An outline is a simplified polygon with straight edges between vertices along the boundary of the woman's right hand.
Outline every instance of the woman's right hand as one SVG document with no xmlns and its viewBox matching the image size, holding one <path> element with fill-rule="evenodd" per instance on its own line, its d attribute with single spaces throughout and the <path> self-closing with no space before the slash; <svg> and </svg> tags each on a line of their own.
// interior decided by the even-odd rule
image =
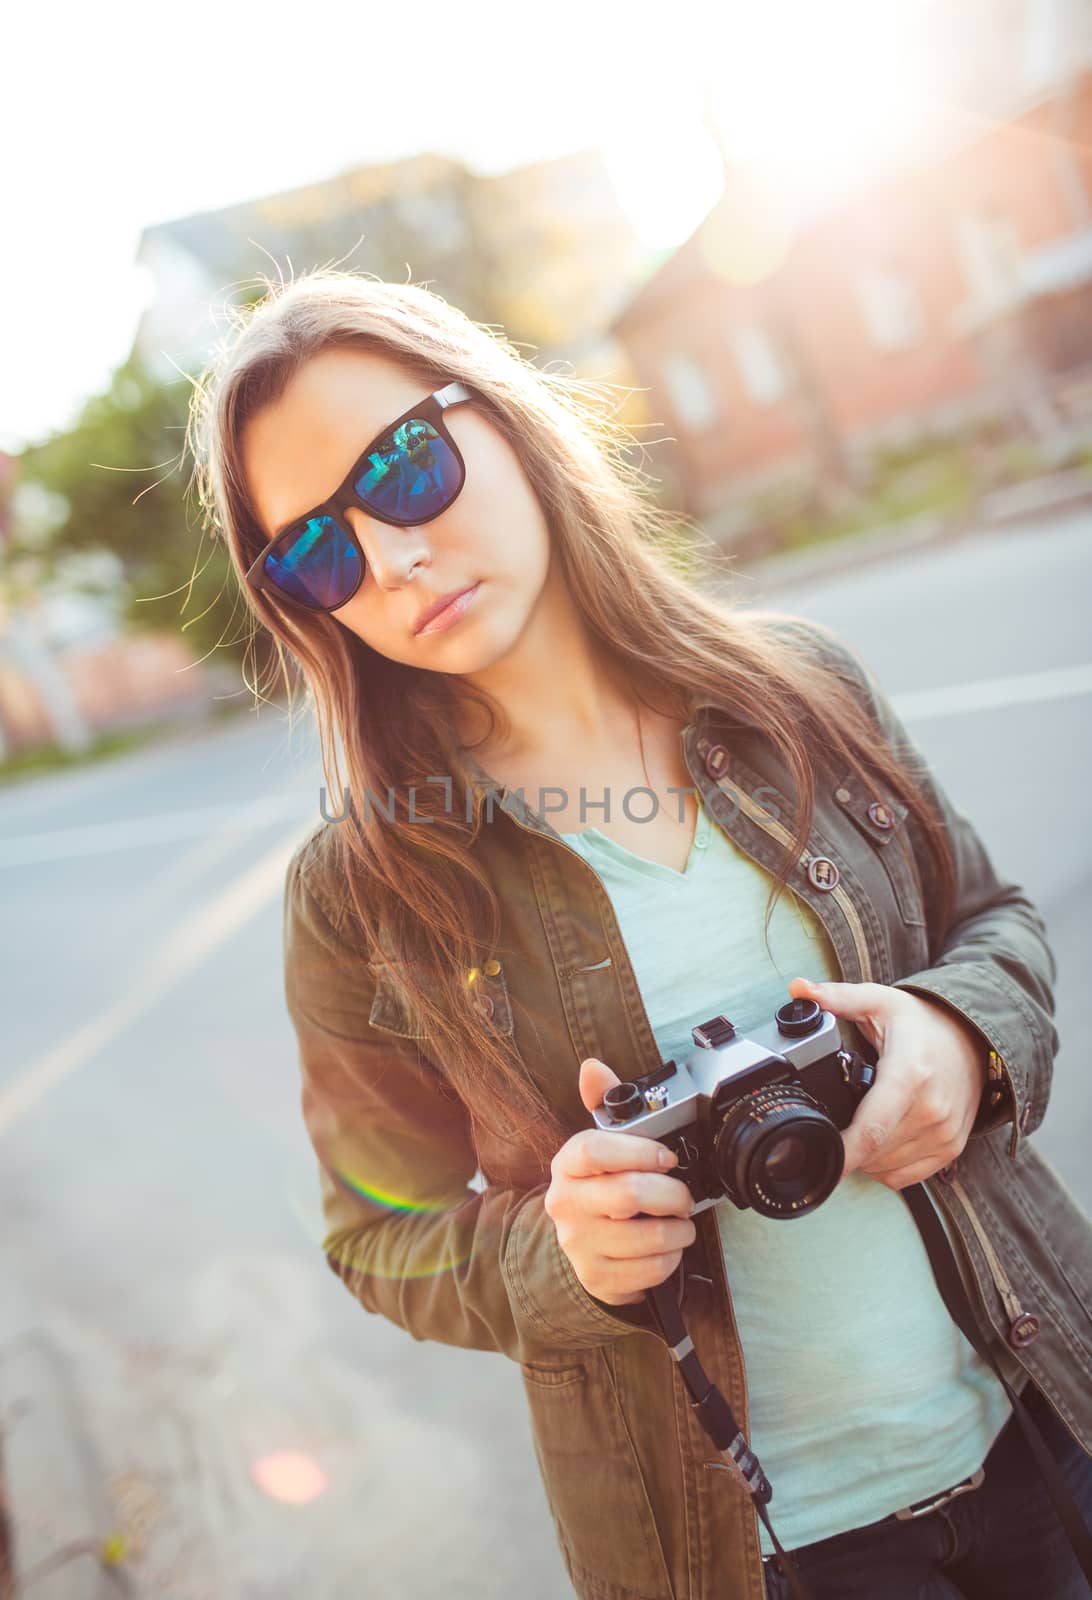
<svg viewBox="0 0 1092 1600">
<path fill-rule="evenodd" d="M 552 1180 L 543 1200 L 546 1212 L 554 1221 L 558 1240 L 583 1287 L 595 1298 L 611 1306 L 640 1303 L 646 1290 L 664 1282 L 678 1267 L 684 1249 L 696 1239 L 692 1195 L 683 1180 L 672 1177 L 660 1162 L 661 1154 L 676 1159 L 658 1140 L 593 1128 L 578 1131 L 558 1150 L 551 1163 Z M 599 1106 L 607 1089 L 620 1082 L 614 1071 L 593 1057 L 581 1063 L 579 1085 L 583 1105 L 590 1111 Z"/>
</svg>

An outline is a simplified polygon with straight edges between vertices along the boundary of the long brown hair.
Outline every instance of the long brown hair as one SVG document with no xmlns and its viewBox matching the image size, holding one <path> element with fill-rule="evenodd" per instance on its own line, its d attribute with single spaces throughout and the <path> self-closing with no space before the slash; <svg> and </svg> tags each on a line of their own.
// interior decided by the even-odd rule
<svg viewBox="0 0 1092 1600">
<path fill-rule="evenodd" d="M 924 827 L 942 903 L 950 904 L 953 865 L 939 819 L 839 674 L 822 672 L 773 628 L 777 615 L 704 595 L 679 555 L 679 519 L 659 506 L 631 455 L 634 436 L 610 414 L 610 388 L 534 367 L 496 328 L 476 322 L 423 287 L 325 268 L 270 288 L 264 300 L 234 312 L 235 327 L 194 387 L 188 433 L 199 503 L 214 534 L 225 539 L 240 579 L 266 541 L 244 478 L 241 440 L 248 421 L 281 396 L 298 368 L 329 345 L 351 346 L 394 360 L 421 380 L 422 394 L 456 379 L 471 388 L 475 403 L 511 445 L 544 510 L 554 550 L 597 655 L 649 704 L 639 685 L 651 683 L 675 713 L 704 702 L 737 708 L 760 724 L 791 775 L 798 798 L 798 831 L 771 886 L 766 923 L 809 836 L 814 810 L 816 738 L 840 767 L 896 796 Z M 471 1112 L 471 1120 L 539 1159 L 543 1173 L 569 1130 L 470 999 L 474 974 L 497 948 L 501 923 L 499 899 L 474 851 L 479 828 L 426 777 L 464 771 L 453 735 L 455 706 L 480 705 L 492 733 L 508 724 L 500 706 L 461 678 L 389 660 L 331 616 L 279 604 L 243 585 L 245 602 L 272 637 L 291 712 L 299 672 L 316 716 L 328 793 L 339 797 L 345 789 L 334 740 L 343 746 L 350 795 L 394 796 L 393 818 L 362 819 L 355 803 L 346 821 L 332 825 L 344 911 L 354 917 L 368 948 L 389 963 L 427 1038 L 430 1057 Z"/>
</svg>

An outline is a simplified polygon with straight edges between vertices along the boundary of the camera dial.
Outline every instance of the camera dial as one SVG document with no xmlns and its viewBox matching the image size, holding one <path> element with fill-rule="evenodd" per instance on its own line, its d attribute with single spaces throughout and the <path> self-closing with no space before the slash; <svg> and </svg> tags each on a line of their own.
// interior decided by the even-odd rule
<svg viewBox="0 0 1092 1600">
<path fill-rule="evenodd" d="M 605 1092 L 603 1101 L 614 1121 L 621 1122 L 629 1121 L 642 1113 L 645 1108 L 642 1094 L 638 1086 L 631 1082 L 623 1082 L 613 1086 Z"/>
<path fill-rule="evenodd" d="M 821 1023 L 823 1014 L 822 1009 L 814 1000 L 801 998 L 791 1000 L 779 1008 L 775 1014 L 775 1020 L 780 1034 L 790 1038 L 803 1037 L 815 1031 Z"/>
</svg>

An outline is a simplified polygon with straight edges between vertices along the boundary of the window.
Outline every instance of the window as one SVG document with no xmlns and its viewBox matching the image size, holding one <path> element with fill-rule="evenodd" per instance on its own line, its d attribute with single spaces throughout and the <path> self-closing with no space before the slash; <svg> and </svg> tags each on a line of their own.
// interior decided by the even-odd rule
<svg viewBox="0 0 1092 1600">
<path fill-rule="evenodd" d="M 894 350 L 908 348 L 921 340 L 925 331 L 924 316 L 915 286 L 904 274 L 890 267 L 872 267 L 857 276 L 855 287 L 869 334 L 878 348 Z"/>
<path fill-rule="evenodd" d="M 998 212 L 965 214 L 957 220 L 957 242 L 965 276 L 974 300 L 985 306 L 1000 307 L 1011 303 L 1018 295 L 1021 255 L 1019 239 L 1012 223 Z"/>
<path fill-rule="evenodd" d="M 698 361 L 689 355 L 675 353 L 663 362 L 663 374 L 672 407 L 680 422 L 691 431 L 700 431 L 709 427 L 718 419 L 720 408 L 716 391 L 708 373 Z"/>
<path fill-rule="evenodd" d="M 755 323 L 741 323 L 733 327 L 730 337 L 742 381 L 750 397 L 759 405 L 773 405 L 784 396 L 787 386 L 785 373 L 774 346 L 763 328 Z"/>
</svg>

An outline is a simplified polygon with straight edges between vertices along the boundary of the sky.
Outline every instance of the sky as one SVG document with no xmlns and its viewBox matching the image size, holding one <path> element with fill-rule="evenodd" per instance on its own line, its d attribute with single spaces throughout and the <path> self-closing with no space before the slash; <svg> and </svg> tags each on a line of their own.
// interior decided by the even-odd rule
<svg viewBox="0 0 1092 1600">
<path fill-rule="evenodd" d="M 649 251 L 679 244 L 694 230 L 720 193 L 720 159 L 701 112 L 707 88 L 731 157 L 757 165 L 790 192 L 857 170 L 910 135 L 929 91 L 915 43 L 939 0 L 723 0 L 673 0 L 671 5 L 554 0 L 540 7 L 472 0 L 455 5 L 419 0 L 403 8 L 326 0 L 243 8 L 234 0 L 74 5 L 40 7 L 18 0 L 5 25 L 6 70 L 0 112 L 4 248 L 0 253 L 0 448 L 12 451 L 71 422 L 84 398 L 106 387 L 112 368 L 126 359 L 150 286 L 134 262 L 142 227 L 321 179 L 349 167 L 432 150 L 458 158 L 484 174 L 594 146 L 601 149 L 623 204 Z"/>
</svg>

